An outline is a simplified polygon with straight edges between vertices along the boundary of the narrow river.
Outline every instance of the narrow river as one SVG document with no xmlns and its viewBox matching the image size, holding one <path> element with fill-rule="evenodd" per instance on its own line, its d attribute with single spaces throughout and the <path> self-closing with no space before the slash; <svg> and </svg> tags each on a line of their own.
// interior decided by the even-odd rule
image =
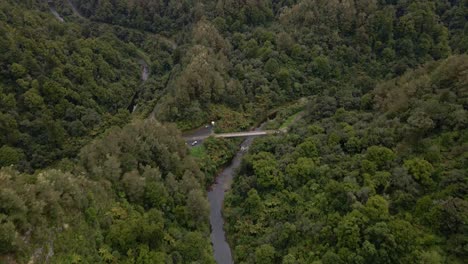
<svg viewBox="0 0 468 264">
<path fill-rule="evenodd" d="M 228 166 L 216 177 L 216 181 L 208 193 L 208 198 L 210 206 L 211 241 L 213 245 L 215 261 L 219 264 L 232 264 L 233 260 L 231 250 L 226 238 L 224 227 L 224 219 L 222 214 L 223 204 L 225 196 L 225 192 L 230 189 L 231 184 L 237 168 L 240 166 L 243 155 L 245 154 L 245 150 L 252 144 L 254 137 L 247 137 L 241 145 L 241 150 L 236 155 Z"/>
<path fill-rule="evenodd" d="M 214 251 L 214 258 L 218 264 L 232 264 L 233 260 L 231 250 L 226 238 L 226 235 L 224 229 L 224 219 L 222 213 L 223 205 L 226 191 L 230 189 L 234 177 L 237 169 L 240 166 L 242 158 L 252 143 L 256 136 L 250 136 L 245 138 L 240 147 L 240 149 L 227 167 L 223 169 L 223 171 L 217 175 L 215 182 L 211 187 L 208 193 L 208 199 L 210 206 L 210 216 L 211 234 L 210 236 Z M 197 136 L 209 136 L 212 132 L 212 128 L 210 125 L 186 132 L 181 135 L 185 138 L 189 138 Z M 257 131 L 262 130 L 263 124 L 254 130 Z M 194 141 L 187 141 L 189 146 L 193 146 Z M 194 144 L 195 145 L 201 144 L 202 139 Z"/>
<path fill-rule="evenodd" d="M 208 193 L 208 200 L 210 205 L 211 242 L 213 245 L 215 261 L 219 264 L 229 264 L 234 263 L 232 259 L 231 249 L 226 239 L 226 235 L 224 232 L 224 219 L 222 213 L 225 191 L 229 190 L 236 170 L 240 165 L 242 158 L 246 152 L 241 150 L 240 150 L 228 166 L 220 173 L 216 179 L 216 182 Z M 249 137 L 242 143 L 241 148 L 242 149 L 248 148 L 252 143 L 254 137 Z"/>
</svg>

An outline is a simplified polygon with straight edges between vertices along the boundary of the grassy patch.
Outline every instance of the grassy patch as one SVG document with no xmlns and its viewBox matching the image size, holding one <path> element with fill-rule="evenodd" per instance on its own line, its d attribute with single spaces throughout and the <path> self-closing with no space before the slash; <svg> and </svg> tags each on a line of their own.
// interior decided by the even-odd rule
<svg viewBox="0 0 468 264">
<path fill-rule="evenodd" d="M 202 145 L 198 145 L 191 148 L 190 149 L 190 153 L 193 157 L 201 159 L 207 156 L 207 153 L 205 147 Z"/>
<path fill-rule="evenodd" d="M 210 120 L 217 120 L 215 127 L 215 131 L 218 133 L 223 132 L 227 132 L 242 131 L 248 129 L 251 125 L 249 118 L 244 114 L 234 110 L 222 105 L 211 105 L 210 108 L 211 115 Z"/>
<path fill-rule="evenodd" d="M 229 162 L 234 156 L 238 148 L 238 141 L 221 138 L 208 137 L 201 145 L 198 145 L 190 148 L 190 155 L 196 159 L 200 169 L 204 172 L 206 177 L 207 187 L 213 183 L 216 175 L 220 168 Z"/>
<path fill-rule="evenodd" d="M 151 67 L 152 62 L 148 55 L 143 51 L 137 48 L 136 48 L 135 52 L 137 56 L 141 58 L 148 66 L 149 67 Z"/>
<path fill-rule="evenodd" d="M 293 125 L 294 121 L 299 118 L 299 117 L 304 110 L 306 102 L 307 102 L 305 98 L 301 98 L 295 102 L 278 108 L 275 110 L 276 112 L 274 119 L 268 121 L 263 129 L 273 130 L 278 129 L 284 129 L 288 128 Z"/>
<path fill-rule="evenodd" d="M 280 129 L 287 128 L 289 127 L 301 112 L 298 112 L 290 116 L 284 121 L 280 127 Z"/>
</svg>

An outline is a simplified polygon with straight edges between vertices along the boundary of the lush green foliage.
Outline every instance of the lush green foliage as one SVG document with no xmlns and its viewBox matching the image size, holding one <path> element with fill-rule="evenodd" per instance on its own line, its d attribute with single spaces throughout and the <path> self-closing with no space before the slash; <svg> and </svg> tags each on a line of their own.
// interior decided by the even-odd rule
<svg viewBox="0 0 468 264">
<path fill-rule="evenodd" d="M 193 21 L 193 17 L 195 12 L 194 7 L 196 1 L 190 0 L 179 1 L 173 0 L 170 1 L 156 0 L 130 1 L 126 0 L 70 0 L 77 8 L 82 15 L 91 19 L 112 24 L 136 28 L 153 32 L 170 34 L 182 30 L 184 26 Z"/>
<path fill-rule="evenodd" d="M 211 104 L 223 104 L 246 113 L 254 119 L 263 119 L 271 108 L 292 100 L 326 90 L 341 97 L 348 96 L 352 93 L 366 93 L 378 79 L 384 79 L 399 75 L 407 70 L 427 61 L 444 58 L 453 52 L 458 53 L 467 51 L 466 29 L 466 18 L 461 15 L 467 12 L 466 1 L 445 2 L 437 1 L 337 1 L 305 0 L 301 1 L 218 1 L 215 9 L 206 9 L 203 17 L 195 22 L 187 41 L 190 45 L 181 56 L 180 67 L 175 67 L 173 77 L 167 88 L 167 94 L 156 108 L 160 120 L 191 122 L 194 127 L 206 121 L 212 111 Z"/>
<path fill-rule="evenodd" d="M 237 142 L 210 138 L 190 155 L 176 128 L 153 121 L 176 123 L 179 129 L 190 129 L 216 119 L 218 132 L 246 129 L 276 113 L 276 120 L 267 125 L 276 130 L 294 124 L 288 134 L 258 140 L 245 160 L 228 201 L 226 213 L 229 221 L 227 229 L 237 263 L 457 263 L 467 258 L 466 146 L 467 138 L 467 61 L 468 41 L 467 0 L 55 0 L 4 0 L 0 1 L 0 201 L 0 262 L 109 263 L 212 263 L 205 187 L 212 183 L 215 173 L 234 155 Z M 142 82 L 142 65 L 148 65 L 151 78 Z M 303 98 L 308 104 L 293 104 Z"/>
<path fill-rule="evenodd" d="M 237 146 L 234 141 L 226 139 L 220 138 L 216 138 L 210 137 L 204 141 L 202 145 L 197 146 L 191 149 L 191 153 L 196 159 L 201 169 L 205 174 L 208 179 L 207 180 L 208 187 L 210 185 L 214 182 L 214 178 L 221 168 L 229 162 L 234 156 L 237 150 Z"/>
<path fill-rule="evenodd" d="M 81 145 L 80 141 L 111 125 L 126 124 L 129 119 L 129 114 L 125 112 L 139 83 L 139 66 L 133 58 L 134 49 L 111 35 L 96 37 L 87 37 L 80 27 L 63 25 L 49 17 L 45 18 L 42 13 L 21 8 L 2 2 L 0 6 L 0 128 L 2 132 L 0 136 L 0 145 L 7 145 L 21 156 L 26 156 L 26 160 L 10 158 L 7 165 L 18 164 L 21 169 L 39 168 L 48 165 L 59 158 L 75 154 Z M 2 148 L 3 155 L 6 150 Z"/>
<path fill-rule="evenodd" d="M 32 175 L 19 173 L 11 169 L 0 170 L 0 254 L 8 256 L 15 255 L 24 262 L 31 258 L 38 262 L 43 262 L 51 257 L 48 252 L 53 252 L 52 263 L 116 263 L 189 263 L 193 261 L 213 263 L 209 241 L 208 204 L 204 190 L 205 182 L 204 175 L 188 154 L 184 143 L 177 135 L 177 129 L 164 127 L 152 121 L 140 121 L 122 128 L 111 129 L 103 138 L 94 141 L 80 151 L 80 166 L 73 167 L 71 173 L 57 170 L 45 170 Z"/>
<path fill-rule="evenodd" d="M 232 192 L 228 195 L 226 214 L 228 221 L 227 229 L 237 263 L 317 263 L 462 263 L 467 256 L 467 179 L 468 115 L 465 107 L 468 102 L 468 56 L 455 56 L 408 73 L 401 77 L 381 84 L 360 99 L 360 103 L 349 107 L 343 98 L 318 96 L 311 99 L 303 120 L 292 128 L 287 136 L 273 136 L 257 140 L 244 160 L 241 171 L 235 179 Z M 327 107 L 327 112 L 321 111 L 330 100 L 336 103 Z"/>
<path fill-rule="evenodd" d="M 78 0 L 72 1 L 85 17 L 98 21 L 115 24 L 172 36 L 176 39 L 174 56 L 164 65 L 171 70 L 171 77 L 166 80 L 165 91 L 155 97 L 145 96 L 149 100 L 157 99 L 155 112 L 160 120 L 177 121 L 183 129 L 197 127 L 216 113 L 214 105 L 223 104 L 246 113 L 251 119 L 263 119 L 270 109 L 285 102 L 327 90 L 333 91 L 342 97 L 350 93 L 366 93 L 376 80 L 400 75 L 407 70 L 427 61 L 445 58 L 453 52 L 462 53 L 467 51 L 468 45 L 466 22 L 467 2 L 463 1 L 385 1 L 367 0 L 327 1 L 323 0 L 281 1 L 258 0 L 254 1 L 212 0 L 188 1 L 115 1 Z"/>
</svg>

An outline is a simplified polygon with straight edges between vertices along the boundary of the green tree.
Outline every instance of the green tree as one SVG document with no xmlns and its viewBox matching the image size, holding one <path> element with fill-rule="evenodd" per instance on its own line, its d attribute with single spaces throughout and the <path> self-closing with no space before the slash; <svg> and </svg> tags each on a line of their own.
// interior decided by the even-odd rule
<svg viewBox="0 0 468 264">
<path fill-rule="evenodd" d="M 370 197 L 366 204 L 364 208 L 364 213 L 368 216 L 370 220 L 375 221 L 383 221 L 388 219 L 389 217 L 389 205 L 386 199 L 381 196 L 377 195 Z"/>
<path fill-rule="evenodd" d="M 20 149 L 14 148 L 5 145 L 0 148 L 0 167 L 12 165 L 16 165 L 17 164 L 25 159 L 25 157 L 23 153 Z"/>
<path fill-rule="evenodd" d="M 191 218 L 195 220 L 196 224 L 204 223 L 208 222 L 209 208 L 209 204 L 201 190 L 193 190 L 188 193 L 187 200 L 187 207 L 191 216 Z"/>
<path fill-rule="evenodd" d="M 4 216 L 5 215 L 0 214 L 0 252 L 1 254 L 5 254 L 13 252 L 16 248 L 16 237 L 17 235 L 14 224 L 12 222 L 8 221 L 5 222 L 3 218 Z"/>
<path fill-rule="evenodd" d="M 376 165 L 380 168 L 388 168 L 395 158 L 395 155 L 393 151 L 385 147 L 379 146 L 372 146 L 367 149 L 367 158 L 372 161 L 376 163 Z"/>
<path fill-rule="evenodd" d="M 263 212 L 263 205 L 262 200 L 258 193 L 256 189 L 252 189 L 250 190 L 249 190 L 247 198 L 245 202 L 245 209 L 243 209 L 254 216 L 259 217 Z"/>
<path fill-rule="evenodd" d="M 253 159 L 252 165 L 257 178 L 257 181 L 260 188 L 266 189 L 270 188 L 281 189 L 283 185 L 283 175 L 281 171 L 277 167 L 277 163 L 272 154 L 266 152 L 262 152 L 254 156 Z"/>
<path fill-rule="evenodd" d="M 255 263 L 263 264 L 272 263 L 274 262 L 276 252 L 274 247 L 272 245 L 268 244 L 264 244 L 260 246 L 255 250 Z"/>
<path fill-rule="evenodd" d="M 417 181 L 423 184 L 424 185 L 430 185 L 432 182 L 431 175 L 433 171 L 433 166 L 427 161 L 423 159 L 417 158 L 412 158 L 414 159 L 406 160 L 404 162 L 404 166 L 414 178 Z"/>
<path fill-rule="evenodd" d="M 14 78 L 17 79 L 24 77 L 27 73 L 27 70 L 23 65 L 16 63 L 14 63 L 10 66 L 10 70 Z"/>
<path fill-rule="evenodd" d="M 318 169 L 313 160 L 309 158 L 305 158 L 301 157 L 297 161 L 296 163 L 288 165 L 286 169 L 286 181 L 292 182 L 294 186 L 300 186 L 310 180 L 313 179 L 319 175 Z"/>
</svg>

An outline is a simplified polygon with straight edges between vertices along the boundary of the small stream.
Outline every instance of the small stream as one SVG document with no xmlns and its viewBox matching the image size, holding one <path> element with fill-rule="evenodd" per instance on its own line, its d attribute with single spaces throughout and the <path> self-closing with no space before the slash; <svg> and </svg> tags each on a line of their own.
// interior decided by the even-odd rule
<svg viewBox="0 0 468 264">
<path fill-rule="evenodd" d="M 55 3 L 51 2 L 53 1 L 48 1 L 49 8 L 51 12 L 57 19 L 58 20 L 63 23 L 64 21 L 64 20 L 57 11 L 56 8 Z"/>
<path fill-rule="evenodd" d="M 69 5 L 72 10 L 73 13 L 80 18 L 84 18 L 80 13 L 78 10 L 78 9 L 71 0 L 67 0 L 67 1 Z"/>
<path fill-rule="evenodd" d="M 150 70 L 148 64 L 142 59 L 140 59 L 139 62 L 142 68 L 141 73 L 141 77 L 142 83 L 145 83 L 148 79 L 150 74 Z M 130 104 L 127 109 L 132 113 L 136 110 L 137 106 L 136 102 L 139 96 L 140 90 L 142 89 L 140 89 L 136 91 L 132 97 Z"/>
<path fill-rule="evenodd" d="M 142 59 L 141 61 L 140 59 L 140 64 L 142 67 L 142 71 L 141 78 L 143 82 L 147 81 L 149 77 L 149 75 L 150 73 L 148 64 Z"/>
<path fill-rule="evenodd" d="M 55 8 L 56 7 L 50 6 L 50 10 L 51 12 L 59 21 L 63 23 L 64 21 L 64 20 L 58 13 Z"/>
</svg>

